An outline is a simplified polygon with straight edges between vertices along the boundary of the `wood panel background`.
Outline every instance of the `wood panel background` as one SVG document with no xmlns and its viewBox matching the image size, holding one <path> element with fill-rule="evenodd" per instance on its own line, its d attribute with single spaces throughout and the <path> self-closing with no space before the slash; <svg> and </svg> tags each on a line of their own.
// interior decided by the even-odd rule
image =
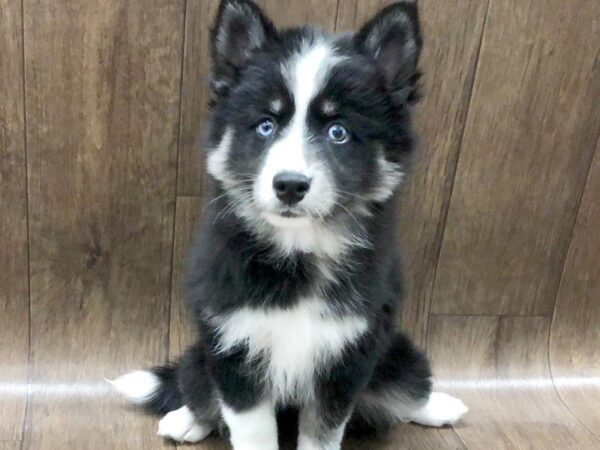
<svg viewBox="0 0 600 450">
<path fill-rule="evenodd" d="M 181 303 L 181 283 L 187 249 L 203 204 L 203 157 L 198 143 L 207 101 L 208 31 L 218 0 L 0 0 L 0 418 L 0 449 L 109 449 L 170 447 L 155 436 L 156 421 L 128 409 L 101 381 L 124 371 L 161 362 L 179 355 L 193 337 Z M 403 194 L 401 227 L 409 294 L 402 325 L 431 356 L 439 388 L 463 397 L 472 409 L 460 426 L 437 430 L 402 424 L 379 443 L 347 442 L 347 449 L 515 448 L 600 449 L 600 25 L 600 1 L 512 0 L 419 0 L 426 43 L 422 60 L 424 96 L 415 117 L 422 141 Z M 351 31 L 390 1 L 380 0 L 262 0 L 258 1 L 282 27 L 311 21 L 331 31 Z M 197 448 L 224 449 L 228 445 L 213 437 Z"/>
</svg>

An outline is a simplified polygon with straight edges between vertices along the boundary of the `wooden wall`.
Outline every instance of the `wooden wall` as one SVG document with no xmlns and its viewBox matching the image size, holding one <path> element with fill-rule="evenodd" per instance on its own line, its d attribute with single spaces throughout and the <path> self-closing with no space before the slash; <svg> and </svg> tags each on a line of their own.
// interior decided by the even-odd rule
<svg viewBox="0 0 600 450">
<path fill-rule="evenodd" d="M 186 251 L 201 205 L 204 179 L 202 156 L 197 144 L 207 102 L 208 31 L 218 0 L 0 0 L 0 418 L 0 441 L 32 449 L 79 448 L 155 448 L 164 445 L 154 437 L 154 422 L 117 407 L 101 380 L 130 369 L 161 362 L 180 353 L 192 336 L 181 307 L 181 279 Z M 489 436 L 509 449 L 531 441 L 539 448 L 600 448 L 600 215 L 600 3 L 596 0 L 419 0 L 426 43 L 423 56 L 424 96 L 416 118 L 423 142 L 405 189 L 401 226 L 410 290 L 403 325 L 430 352 L 440 386 L 464 397 L 472 405 L 472 427 L 426 432 L 429 447 L 477 448 Z M 259 0 L 281 26 L 313 21 L 330 30 L 347 31 L 358 26 L 388 1 L 374 0 Z M 411 448 L 414 431 L 405 431 L 394 438 Z M 538 427 L 539 437 L 532 441 L 527 433 Z"/>
</svg>

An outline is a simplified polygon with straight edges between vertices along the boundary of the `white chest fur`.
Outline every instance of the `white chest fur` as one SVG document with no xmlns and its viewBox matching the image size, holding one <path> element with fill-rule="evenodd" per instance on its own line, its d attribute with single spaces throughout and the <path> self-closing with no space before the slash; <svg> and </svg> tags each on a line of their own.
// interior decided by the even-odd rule
<svg viewBox="0 0 600 450">
<path fill-rule="evenodd" d="M 248 359 L 260 358 L 264 363 L 265 375 L 270 386 L 275 400 L 292 399 L 300 400 L 312 396 L 314 375 L 341 355 L 344 348 L 358 339 L 367 330 L 367 323 L 364 318 L 355 316 L 336 317 L 323 300 L 317 299 L 304 299 L 290 309 L 277 309 L 243 308 L 217 321 L 220 339 L 220 351 L 227 351 L 241 344 L 248 346 Z"/>
</svg>

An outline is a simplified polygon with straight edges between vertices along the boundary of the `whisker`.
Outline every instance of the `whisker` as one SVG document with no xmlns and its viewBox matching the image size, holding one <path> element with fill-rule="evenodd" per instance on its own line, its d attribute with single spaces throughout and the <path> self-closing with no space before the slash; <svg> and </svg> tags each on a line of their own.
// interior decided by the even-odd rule
<svg viewBox="0 0 600 450">
<path fill-rule="evenodd" d="M 358 199 L 366 202 L 370 202 L 371 201 L 369 198 L 356 194 L 337 188 L 334 188 L 334 191 L 336 194 L 339 193 L 345 194 Z"/>
<path fill-rule="evenodd" d="M 340 207 L 346 211 L 351 218 L 355 221 L 357 225 L 362 228 L 362 225 L 356 216 L 345 206 L 341 203 L 337 201 L 334 201 L 334 204 Z"/>
</svg>

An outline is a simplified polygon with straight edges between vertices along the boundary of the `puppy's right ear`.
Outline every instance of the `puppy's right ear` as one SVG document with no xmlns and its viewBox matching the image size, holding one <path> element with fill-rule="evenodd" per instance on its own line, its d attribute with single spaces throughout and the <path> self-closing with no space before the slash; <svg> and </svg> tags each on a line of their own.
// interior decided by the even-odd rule
<svg viewBox="0 0 600 450">
<path fill-rule="evenodd" d="M 211 32 L 212 42 L 212 56 L 213 66 L 212 89 L 217 96 L 226 93 L 235 82 L 240 71 L 246 64 L 253 51 L 261 47 L 276 35 L 276 31 L 273 25 L 266 17 L 258 6 L 250 0 L 222 0 Z"/>
</svg>

